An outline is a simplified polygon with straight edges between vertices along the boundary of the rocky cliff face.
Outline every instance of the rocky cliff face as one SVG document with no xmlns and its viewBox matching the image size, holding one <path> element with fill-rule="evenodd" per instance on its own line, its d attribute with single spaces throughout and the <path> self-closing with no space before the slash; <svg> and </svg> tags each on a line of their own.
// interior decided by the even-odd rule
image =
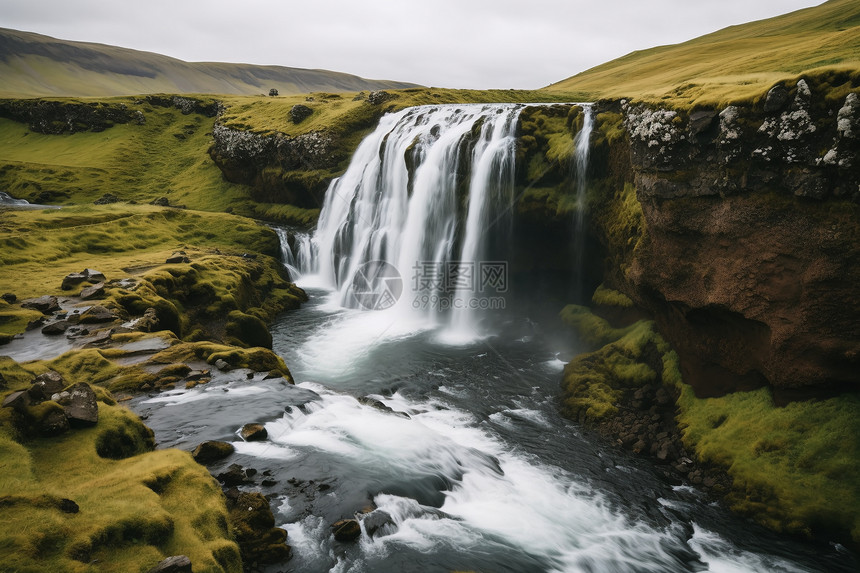
<svg viewBox="0 0 860 573">
<path fill-rule="evenodd" d="M 605 127 L 620 115 L 626 137 L 598 143 L 598 151 L 605 159 L 603 171 L 593 174 L 613 181 L 616 187 L 625 182 L 634 184 L 642 226 L 633 230 L 635 248 L 613 242 L 612 229 L 618 225 L 619 209 L 605 210 L 595 223 L 616 264 L 609 266 L 610 282 L 655 316 L 661 331 L 678 350 L 684 379 L 701 398 L 770 384 L 777 400 L 832 390 L 855 389 L 860 365 L 860 316 L 856 306 L 860 291 L 860 131 L 860 98 L 845 87 L 842 91 L 800 80 L 794 85 L 778 85 L 756 104 L 690 112 L 636 106 L 621 102 L 600 104 Z"/>
</svg>

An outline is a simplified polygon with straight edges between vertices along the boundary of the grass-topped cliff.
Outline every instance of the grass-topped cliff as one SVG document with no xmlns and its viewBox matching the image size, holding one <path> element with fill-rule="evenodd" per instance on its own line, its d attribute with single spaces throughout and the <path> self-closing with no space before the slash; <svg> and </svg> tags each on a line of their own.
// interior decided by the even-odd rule
<svg viewBox="0 0 860 573">
<path fill-rule="evenodd" d="M 860 68 L 860 4 L 854 0 L 831 0 L 819 6 L 768 19 L 730 27 L 683 43 L 641 50 L 601 65 L 546 87 L 550 91 L 580 92 L 586 99 L 625 98 L 683 106 L 724 104 L 757 98 L 778 81 L 839 71 L 857 73 Z"/>
</svg>

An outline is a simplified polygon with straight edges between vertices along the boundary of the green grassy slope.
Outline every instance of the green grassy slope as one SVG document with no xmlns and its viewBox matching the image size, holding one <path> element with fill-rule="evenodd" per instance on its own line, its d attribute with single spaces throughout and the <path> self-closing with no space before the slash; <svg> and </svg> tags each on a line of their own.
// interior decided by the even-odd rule
<svg viewBox="0 0 860 573">
<path fill-rule="evenodd" d="M 860 3 L 855 0 L 831 0 L 821 5 L 773 18 L 730 27 L 677 45 L 663 46 L 635 52 L 551 85 L 545 89 L 580 92 L 590 99 L 625 97 L 653 101 L 667 100 L 687 105 L 724 103 L 755 98 L 779 80 L 844 70 L 860 75 Z"/>
<path fill-rule="evenodd" d="M 0 28 L 0 97 L 89 96 L 105 96 L 156 93 L 187 93 L 260 94 L 275 88 L 282 94 L 322 91 L 351 91 L 405 88 L 415 84 L 382 80 L 370 80 L 352 75 L 324 70 L 223 63 L 190 63 L 158 54 L 98 44 L 66 41 L 32 33 Z"/>
</svg>

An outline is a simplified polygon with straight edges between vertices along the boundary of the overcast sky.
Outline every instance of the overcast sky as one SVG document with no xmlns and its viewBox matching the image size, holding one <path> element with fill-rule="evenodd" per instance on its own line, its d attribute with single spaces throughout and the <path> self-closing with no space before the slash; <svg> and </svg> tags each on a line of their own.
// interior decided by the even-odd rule
<svg viewBox="0 0 860 573">
<path fill-rule="evenodd" d="M 729 26 L 821 4 L 821 0 L 437 0 L 433 2 L 401 0 L 133 0 L 0 0 L 0 27 L 30 31 L 70 40 L 97 42 L 160 53 L 188 61 L 220 61 L 330 69 L 371 78 L 408 81 L 430 86 L 472 88 L 539 88 L 637 49 L 680 42 Z"/>
</svg>

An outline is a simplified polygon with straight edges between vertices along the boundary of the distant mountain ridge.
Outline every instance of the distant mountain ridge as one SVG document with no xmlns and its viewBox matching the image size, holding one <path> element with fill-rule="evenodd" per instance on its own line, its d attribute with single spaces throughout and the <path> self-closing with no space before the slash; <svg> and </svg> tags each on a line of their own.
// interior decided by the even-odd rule
<svg viewBox="0 0 860 573">
<path fill-rule="evenodd" d="M 98 97 L 152 93 L 190 93 L 256 95 L 274 88 L 282 94 L 353 91 L 409 88 L 417 84 L 395 81 L 366 79 L 358 76 L 338 72 L 276 66 L 206 62 L 192 63 L 159 54 L 100 44 L 62 40 L 34 33 L 0 28 L 0 97 L 94 96 Z"/>
</svg>

